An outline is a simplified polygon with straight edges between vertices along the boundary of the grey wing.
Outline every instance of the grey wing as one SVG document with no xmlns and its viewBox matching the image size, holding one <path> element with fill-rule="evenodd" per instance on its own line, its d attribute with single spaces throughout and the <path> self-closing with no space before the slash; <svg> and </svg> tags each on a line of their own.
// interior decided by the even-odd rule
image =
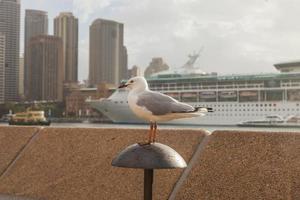
<svg viewBox="0 0 300 200">
<path fill-rule="evenodd" d="M 152 112 L 152 114 L 157 115 L 163 115 L 171 113 L 177 113 L 194 112 L 195 108 L 187 104 L 179 102 L 171 97 L 168 96 L 157 92 L 149 91 L 145 91 L 138 96 L 137 105 L 144 107 L 148 110 Z"/>
</svg>

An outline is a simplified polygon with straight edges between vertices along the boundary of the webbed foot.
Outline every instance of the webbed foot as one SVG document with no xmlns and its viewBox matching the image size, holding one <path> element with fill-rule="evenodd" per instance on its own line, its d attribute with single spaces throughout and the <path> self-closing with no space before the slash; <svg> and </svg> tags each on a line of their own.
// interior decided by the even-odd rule
<svg viewBox="0 0 300 200">
<path fill-rule="evenodd" d="M 147 141 L 149 142 L 141 142 L 137 144 L 141 146 L 151 145 L 151 142 Z"/>
</svg>

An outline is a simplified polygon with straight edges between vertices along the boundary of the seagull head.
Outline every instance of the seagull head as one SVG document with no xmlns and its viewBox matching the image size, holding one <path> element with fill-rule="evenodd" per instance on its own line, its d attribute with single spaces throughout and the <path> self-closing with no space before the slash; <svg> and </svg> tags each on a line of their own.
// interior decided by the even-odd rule
<svg viewBox="0 0 300 200">
<path fill-rule="evenodd" d="M 136 77 L 131 78 L 125 83 L 121 84 L 118 88 L 128 88 L 129 90 L 133 90 L 144 91 L 142 90 L 148 89 L 148 85 L 146 79 L 144 77 L 138 76 Z"/>
</svg>

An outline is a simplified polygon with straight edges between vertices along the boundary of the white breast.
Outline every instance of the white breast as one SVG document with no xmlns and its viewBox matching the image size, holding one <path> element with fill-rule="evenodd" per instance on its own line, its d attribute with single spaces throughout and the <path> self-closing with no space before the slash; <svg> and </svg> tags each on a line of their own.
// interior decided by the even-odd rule
<svg viewBox="0 0 300 200">
<path fill-rule="evenodd" d="M 135 95 L 130 95 L 129 93 L 128 98 L 128 103 L 131 110 L 139 117 L 148 121 L 153 121 L 151 120 L 152 116 L 152 113 L 149 111 L 144 107 L 139 106 L 136 104 L 137 100 L 137 96 Z"/>
</svg>

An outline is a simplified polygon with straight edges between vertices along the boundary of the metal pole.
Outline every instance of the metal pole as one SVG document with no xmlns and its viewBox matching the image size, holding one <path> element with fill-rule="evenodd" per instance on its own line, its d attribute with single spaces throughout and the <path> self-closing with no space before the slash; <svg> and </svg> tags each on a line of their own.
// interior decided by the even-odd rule
<svg viewBox="0 0 300 200">
<path fill-rule="evenodd" d="M 152 194 L 153 178 L 153 169 L 144 169 L 144 200 L 152 200 Z"/>
</svg>

